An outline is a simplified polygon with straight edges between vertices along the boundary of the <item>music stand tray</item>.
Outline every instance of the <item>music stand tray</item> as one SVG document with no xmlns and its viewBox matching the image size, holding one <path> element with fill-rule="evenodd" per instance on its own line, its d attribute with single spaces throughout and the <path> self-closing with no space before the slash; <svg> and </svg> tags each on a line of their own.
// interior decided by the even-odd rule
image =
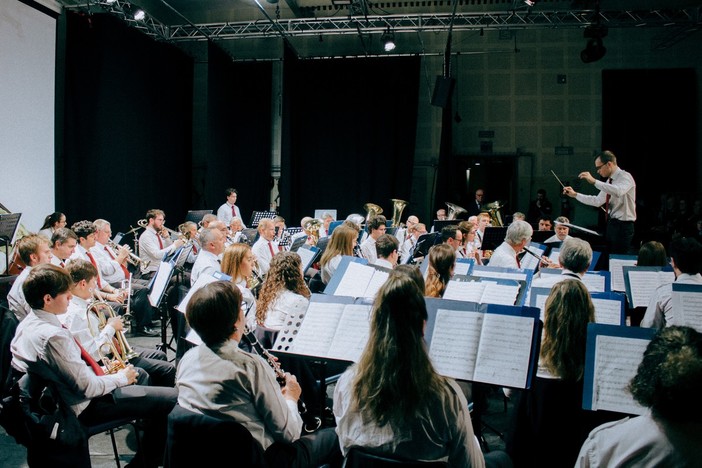
<svg viewBox="0 0 702 468">
<path fill-rule="evenodd" d="M 277 216 L 277 212 L 273 211 L 253 211 L 249 225 L 251 227 L 257 227 L 261 219 L 267 218 L 269 219 L 273 219 Z"/>
</svg>

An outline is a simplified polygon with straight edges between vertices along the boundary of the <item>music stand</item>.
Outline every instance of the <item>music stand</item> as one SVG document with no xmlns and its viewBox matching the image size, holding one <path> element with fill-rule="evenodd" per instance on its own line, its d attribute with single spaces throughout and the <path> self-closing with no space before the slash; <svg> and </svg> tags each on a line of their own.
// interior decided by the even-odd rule
<svg viewBox="0 0 702 468">
<path fill-rule="evenodd" d="M 428 254 L 430 248 L 436 243 L 440 242 L 441 237 L 440 232 L 431 233 L 423 234 L 417 239 L 413 254 L 413 258 L 420 257 L 426 257 Z"/>
<path fill-rule="evenodd" d="M 314 214 L 314 218 L 318 219 L 323 220 L 322 217 L 326 214 L 330 214 L 335 221 L 337 218 L 337 210 L 335 209 L 315 209 Z"/>
<path fill-rule="evenodd" d="M 189 210 L 186 215 L 185 221 L 191 221 L 197 224 L 201 221 L 206 214 L 212 214 L 214 210 Z"/>
<path fill-rule="evenodd" d="M 481 250 L 494 250 L 500 245 L 501 245 L 505 238 L 506 237 L 507 227 L 486 227 L 481 245 Z"/>
<path fill-rule="evenodd" d="M 5 245 L 5 259 L 6 267 L 4 271 L 6 275 L 8 274 L 9 264 L 9 248 L 16 232 L 21 217 L 21 213 L 11 213 L 7 214 L 0 214 L 0 241 Z"/>
<path fill-rule="evenodd" d="M 441 232 L 441 231 L 445 226 L 452 225 L 457 225 L 462 221 L 460 220 L 452 219 L 454 220 L 434 220 L 433 225 L 433 231 L 436 232 Z"/>
<path fill-rule="evenodd" d="M 532 242 L 543 244 L 545 240 L 555 235 L 555 231 L 534 231 L 532 235 Z"/>
<path fill-rule="evenodd" d="M 277 212 L 273 211 L 253 211 L 249 225 L 251 227 L 257 227 L 261 219 L 267 218 L 269 219 L 273 219 L 277 216 Z"/>
<path fill-rule="evenodd" d="M 301 246 L 305 245 L 305 244 L 307 240 L 307 236 L 303 236 L 299 237 L 293 241 L 291 246 L 290 249 L 291 252 L 296 252 Z"/>
<path fill-rule="evenodd" d="M 332 221 L 329 226 L 327 234 L 327 236 L 331 236 L 333 232 L 334 229 L 342 224 L 343 224 L 344 221 Z"/>
</svg>

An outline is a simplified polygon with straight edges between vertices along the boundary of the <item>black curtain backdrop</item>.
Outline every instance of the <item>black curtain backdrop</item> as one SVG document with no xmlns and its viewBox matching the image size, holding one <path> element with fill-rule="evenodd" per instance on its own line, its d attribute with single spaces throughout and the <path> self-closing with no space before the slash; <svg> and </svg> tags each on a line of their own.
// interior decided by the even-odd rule
<svg viewBox="0 0 702 468">
<path fill-rule="evenodd" d="M 57 168 L 63 167 L 63 172 L 56 174 L 65 190 L 57 196 L 57 206 L 65 207 L 69 226 L 77 220 L 103 218 L 113 222 L 113 232 L 125 231 L 153 207 L 163 209 L 167 215 L 167 225 L 173 229 L 183 219 L 190 199 L 190 172 L 192 101 L 192 61 L 175 47 L 156 42 L 112 17 L 101 15 L 86 16 L 68 13 L 65 80 L 65 138 L 63 151 L 57 151 Z"/>
<path fill-rule="evenodd" d="M 296 60 L 289 53 L 285 58 L 285 101 L 282 157 L 283 177 L 281 181 L 281 212 L 288 220 L 288 225 L 298 225 L 302 216 L 313 215 L 314 209 L 335 208 L 340 219 L 351 213 L 366 214 L 362 207 L 367 201 L 380 205 L 389 219 L 392 214 L 392 197 L 410 201 L 415 140 L 420 63 L 419 57 L 327 60 Z"/>
<path fill-rule="evenodd" d="M 271 143 L 271 63 L 235 63 L 215 45 L 210 44 L 208 54 L 209 59 L 208 80 L 208 136 L 209 147 L 203 181 L 195 181 L 196 187 L 204 186 L 205 204 L 198 209 L 211 209 L 216 213 L 217 208 L 226 201 L 224 190 L 230 187 L 236 188 L 238 192 L 237 204 L 241 211 L 245 224 L 249 224 L 252 211 L 268 210 L 272 180 L 270 175 Z"/>
<path fill-rule="evenodd" d="M 637 205 L 636 240 L 650 240 L 649 230 L 654 225 L 661 194 L 672 193 L 695 195 L 702 189 L 697 178 L 699 161 L 697 143 L 697 80 L 694 69 L 660 69 L 656 70 L 603 70 L 603 115 L 602 148 L 613 151 L 623 169 L 631 172 L 637 183 Z M 594 162 L 590 169 L 594 173 Z"/>
</svg>

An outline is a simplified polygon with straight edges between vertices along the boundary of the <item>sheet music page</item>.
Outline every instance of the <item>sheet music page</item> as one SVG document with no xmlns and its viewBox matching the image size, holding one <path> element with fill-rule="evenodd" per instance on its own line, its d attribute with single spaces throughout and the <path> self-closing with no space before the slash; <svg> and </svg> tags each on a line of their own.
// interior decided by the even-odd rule
<svg viewBox="0 0 702 468">
<path fill-rule="evenodd" d="M 454 275 L 468 275 L 469 269 L 470 271 L 471 262 L 458 262 L 458 260 L 455 264 L 454 271 Z"/>
<path fill-rule="evenodd" d="M 678 317 L 677 324 L 681 325 L 689 326 L 702 333 L 702 289 L 697 288 L 697 291 L 676 291 L 674 287 L 672 294 L 672 307 Z"/>
<path fill-rule="evenodd" d="M 162 296 L 170 280 L 173 267 L 169 262 L 161 262 L 148 297 L 152 307 L 158 307 L 160 299 Z"/>
<path fill-rule="evenodd" d="M 444 376 L 462 380 L 472 380 L 475 366 L 475 360 L 480 339 L 482 324 L 485 314 L 477 312 L 472 312 L 438 309 L 429 351 L 429 355 L 438 373 Z"/>
<path fill-rule="evenodd" d="M 628 338 L 603 335 L 598 335 L 596 348 L 592 410 L 607 410 L 640 415 L 646 410 L 635 402 L 631 394 L 627 389 L 628 384 L 635 375 L 649 341 L 640 339 Z"/>
<path fill-rule="evenodd" d="M 550 253 L 548 257 L 549 261 L 552 263 L 559 265 L 560 263 L 559 261 L 560 249 L 553 249 Z"/>
<path fill-rule="evenodd" d="M 520 388 L 525 388 L 527 379 L 531 354 L 531 348 L 534 326 L 534 322 L 532 318 L 489 313 L 484 320 L 481 338 L 475 365 L 474 380 L 481 382 Z"/>
<path fill-rule="evenodd" d="M 193 344 L 198 346 L 204 343 L 197 333 L 192 329 L 190 329 L 185 338 L 186 340 L 187 341 Z"/>
<path fill-rule="evenodd" d="M 614 300 L 598 298 L 592 298 L 592 301 L 595 308 L 595 322 L 598 323 L 616 325 L 622 325 L 621 320 L 621 302 Z"/>
<path fill-rule="evenodd" d="M 548 295 L 540 294 L 538 294 L 535 299 L 534 307 L 535 307 L 539 308 L 540 312 L 540 317 L 539 317 L 542 322 L 544 322 L 545 318 L 545 303 L 548 297 Z"/>
<path fill-rule="evenodd" d="M 600 275 L 594 274 L 586 274 L 582 278 L 582 280 L 589 292 L 605 292 L 605 277 Z"/>
<path fill-rule="evenodd" d="M 626 290 L 622 266 L 635 266 L 637 261 L 634 259 L 629 259 L 609 258 L 609 270 L 611 274 L 611 286 L 613 291 L 618 291 L 622 292 Z"/>
<path fill-rule="evenodd" d="M 534 271 L 539 265 L 540 261 L 536 258 L 528 253 L 524 253 L 526 254 L 521 258 L 520 264 L 522 269 L 528 269 Z M 538 254 L 537 250 L 533 248 L 530 248 L 531 251 Z"/>
<path fill-rule="evenodd" d="M 316 251 L 310 249 L 304 248 L 299 248 L 296 253 L 300 256 L 301 260 L 301 269 L 304 277 L 305 270 L 311 266 L 310 263 L 316 254 Z"/>
<path fill-rule="evenodd" d="M 370 279 L 362 297 L 369 298 L 375 298 L 378 291 L 386 281 L 389 275 L 389 272 L 373 269 L 374 273 Z"/>
<path fill-rule="evenodd" d="M 444 299 L 448 299 L 469 302 L 474 302 L 479 303 L 487 283 L 478 281 L 459 281 L 449 280 L 443 296 Z"/>
<path fill-rule="evenodd" d="M 527 276 L 525 273 L 511 272 L 504 272 L 488 271 L 480 269 L 474 269 L 472 276 L 485 277 L 503 279 L 526 280 Z"/>
<path fill-rule="evenodd" d="M 370 329 L 371 309 L 371 305 L 350 304 L 345 307 L 338 325 L 336 333 L 328 352 L 328 357 L 347 361 L 358 362 L 369 338 Z"/>
<path fill-rule="evenodd" d="M 631 289 L 632 307 L 647 307 L 650 301 L 651 296 L 659 286 L 667 282 L 673 283 L 674 279 L 674 272 L 653 271 L 643 271 L 631 270 L 629 273 L 629 281 Z"/>
<path fill-rule="evenodd" d="M 510 305 L 514 305 L 520 290 L 520 286 L 518 283 L 513 285 L 504 284 L 500 284 L 488 281 L 485 288 L 480 302 L 490 304 Z"/>
<path fill-rule="evenodd" d="M 344 311 L 345 304 L 333 303 L 310 302 L 304 320 L 297 331 L 294 326 L 287 334 L 282 329 L 275 344 L 274 349 L 279 350 L 278 345 L 280 341 L 285 346 L 285 342 L 281 340 L 289 335 L 293 335 L 292 343 L 288 349 L 281 349 L 281 350 L 297 354 L 309 355 L 323 357 L 327 357 L 329 349 L 333 341 L 336 331 L 338 323 Z"/>
<path fill-rule="evenodd" d="M 354 262 L 350 262 L 334 294 L 338 296 L 364 297 L 365 292 L 373 275 L 376 270 L 369 266 Z"/>
</svg>

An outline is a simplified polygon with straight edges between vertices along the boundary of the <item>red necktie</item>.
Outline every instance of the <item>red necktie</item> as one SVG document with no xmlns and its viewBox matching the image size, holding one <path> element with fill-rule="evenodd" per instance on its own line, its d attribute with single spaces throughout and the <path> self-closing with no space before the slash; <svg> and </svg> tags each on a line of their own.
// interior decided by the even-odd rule
<svg viewBox="0 0 702 468">
<path fill-rule="evenodd" d="M 268 241 L 269 251 L 270 249 L 271 257 L 273 257 L 275 255 L 272 245 L 271 241 Z"/>
<path fill-rule="evenodd" d="M 232 217 L 236 217 L 236 213 L 235 206 L 233 205 L 231 206 L 232 212 Z"/>
<path fill-rule="evenodd" d="M 158 239 L 160 251 L 161 250 L 163 249 L 163 245 L 162 240 L 160 234 L 156 233 L 157 239 Z"/>
<path fill-rule="evenodd" d="M 60 262 L 60 266 L 61 268 L 65 268 L 65 263 L 62 259 Z"/>
<path fill-rule="evenodd" d="M 518 268 L 521 268 L 521 264 L 520 261 L 519 256 L 514 257 L 516 258 L 516 260 Z"/>
<path fill-rule="evenodd" d="M 127 279 L 131 276 L 126 266 L 122 264 L 119 264 L 125 276 L 125 279 Z M 116 260 L 111 251 L 107 246 L 104 246 L 105 251 L 107 252 L 111 259 Z"/>
<path fill-rule="evenodd" d="M 77 339 L 73 337 L 75 342 L 80 350 L 81 359 L 90 367 L 97 376 L 101 376 L 105 375 L 104 371 L 91 355 L 85 350 Z M 66 325 L 62 325 L 63 328 L 67 329 Z"/>
<path fill-rule="evenodd" d="M 606 215 L 605 215 L 607 220 L 609 216 L 609 204 L 611 197 L 611 196 L 608 192 L 606 195 L 605 209 Z M 613 178 L 609 178 L 607 183 L 611 185 L 612 179 Z"/>
<path fill-rule="evenodd" d="M 101 281 L 99 273 L 99 269 L 97 263 L 92 255 L 89 251 L 86 251 L 86 253 L 94 267 L 98 270 L 97 282 L 100 289 L 102 289 Z"/>
</svg>

